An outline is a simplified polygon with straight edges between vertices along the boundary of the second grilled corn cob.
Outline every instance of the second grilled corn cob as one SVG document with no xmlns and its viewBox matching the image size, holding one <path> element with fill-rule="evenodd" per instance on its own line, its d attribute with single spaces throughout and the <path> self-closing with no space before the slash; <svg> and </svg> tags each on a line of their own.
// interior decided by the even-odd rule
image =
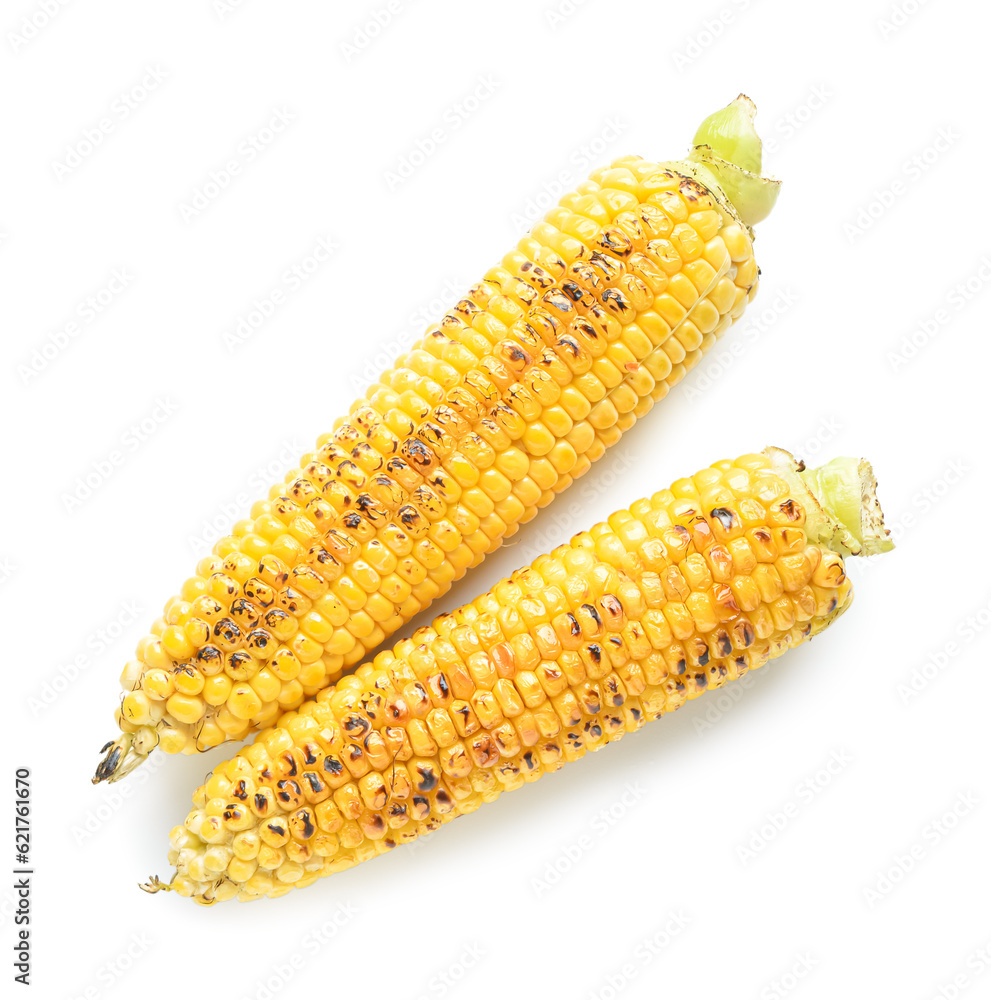
<svg viewBox="0 0 991 1000">
<path fill-rule="evenodd" d="M 753 105 L 742 97 L 702 125 L 690 160 L 665 165 L 629 156 L 595 172 L 540 223 L 391 370 L 385 373 L 300 463 L 200 564 L 142 642 L 120 678 L 126 694 L 116 716 L 122 735 L 109 745 L 93 781 L 122 777 L 152 749 L 190 753 L 247 736 L 327 685 L 427 605 L 562 490 L 675 384 L 740 314 L 758 286 L 749 225 L 768 211 L 777 186 L 758 175 L 761 145 L 752 128 Z"/>
<path fill-rule="evenodd" d="M 170 860 L 178 870 L 167 888 L 154 878 L 146 889 L 171 888 L 202 903 L 280 895 L 411 840 L 614 739 L 751 670 L 823 629 L 846 609 L 852 596 L 842 557 L 890 549 L 875 496 L 869 464 L 844 458 L 811 473 L 776 448 L 707 468 L 583 533 L 451 614 L 444 615 L 283 718 L 219 768 L 194 795 L 194 810 L 172 831 Z"/>
</svg>

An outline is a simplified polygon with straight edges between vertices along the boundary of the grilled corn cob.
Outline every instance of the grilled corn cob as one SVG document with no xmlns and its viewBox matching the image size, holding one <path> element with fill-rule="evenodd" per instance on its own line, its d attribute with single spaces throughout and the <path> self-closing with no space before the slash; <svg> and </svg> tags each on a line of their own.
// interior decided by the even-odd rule
<svg viewBox="0 0 991 1000">
<path fill-rule="evenodd" d="M 771 208 L 778 184 L 759 176 L 760 142 L 752 128 L 753 105 L 743 96 L 702 124 L 689 160 L 664 165 L 629 156 L 595 172 L 542 221 L 352 407 L 284 479 L 203 559 L 144 639 L 120 677 L 125 693 L 116 717 L 122 736 L 108 746 L 93 781 L 122 777 L 156 746 L 169 753 L 201 751 L 259 730 L 333 681 L 449 587 L 577 477 L 687 372 L 755 295 L 758 274 L 749 227 Z"/>
<path fill-rule="evenodd" d="M 631 506 L 504 580 L 474 602 L 441 617 L 281 719 L 213 773 L 194 796 L 192 813 L 171 833 L 170 861 L 178 870 L 168 887 L 154 878 L 145 889 L 171 888 L 202 903 L 282 894 L 432 831 L 440 825 L 615 739 L 762 664 L 823 629 L 847 608 L 852 596 L 842 557 L 890 549 L 876 498 L 869 464 L 843 458 L 811 473 L 777 448 L 719 463 Z"/>
</svg>

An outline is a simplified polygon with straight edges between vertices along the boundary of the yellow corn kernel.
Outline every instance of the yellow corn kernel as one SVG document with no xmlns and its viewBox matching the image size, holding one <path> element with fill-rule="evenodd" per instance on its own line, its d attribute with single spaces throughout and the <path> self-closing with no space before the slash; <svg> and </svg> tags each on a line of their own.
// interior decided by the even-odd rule
<svg viewBox="0 0 991 1000">
<path fill-rule="evenodd" d="M 262 700 L 248 683 L 237 683 L 233 688 L 227 702 L 227 707 L 232 715 L 241 720 L 248 721 L 262 709 Z"/>
<path fill-rule="evenodd" d="M 169 715 L 179 723 L 192 724 L 202 718 L 206 706 L 200 697 L 177 694 L 172 695 L 166 702 L 166 707 Z"/>
<path fill-rule="evenodd" d="M 161 701 L 171 696 L 175 690 L 173 676 L 171 672 L 158 668 L 145 671 L 141 681 L 142 688 L 149 698 Z"/>
<path fill-rule="evenodd" d="M 225 673 L 206 678 L 202 693 L 203 700 L 209 705 L 214 706 L 224 704 L 229 696 L 233 687 L 233 682 Z"/>
<path fill-rule="evenodd" d="M 184 666 L 174 671 L 174 685 L 177 692 L 184 695 L 195 696 L 203 690 L 204 684 L 204 677 L 199 671 L 192 667 Z"/>
</svg>

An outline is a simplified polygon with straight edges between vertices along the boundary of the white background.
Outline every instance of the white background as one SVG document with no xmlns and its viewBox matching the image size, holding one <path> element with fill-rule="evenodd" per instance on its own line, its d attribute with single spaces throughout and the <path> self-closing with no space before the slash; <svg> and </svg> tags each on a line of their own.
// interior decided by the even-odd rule
<svg viewBox="0 0 991 1000">
<path fill-rule="evenodd" d="M 92 0 L 61 5 L 10 0 L 0 20 L 2 364 L 5 488 L 0 495 L 7 788 L 18 764 L 33 769 L 34 991 L 46 997 L 337 995 L 489 997 L 934 997 L 956 977 L 961 997 L 988 996 L 989 917 L 988 640 L 987 473 L 989 258 L 985 65 L 989 16 L 979 3 L 641 2 L 494 4 L 394 0 L 390 24 L 373 25 L 386 4 Z M 235 506 L 240 514 L 352 401 L 355 378 L 381 367 L 513 245 L 560 174 L 574 185 L 594 166 L 631 151 L 662 160 L 684 154 L 699 120 L 744 90 L 757 101 L 767 169 L 786 182 L 776 212 L 757 230 L 762 289 L 747 316 L 693 375 L 571 490 L 432 610 L 455 606 L 572 532 L 716 459 L 778 443 L 814 462 L 849 453 L 871 458 L 899 548 L 868 567 L 854 567 L 856 604 L 832 630 L 756 675 L 736 700 L 715 694 L 407 848 L 278 900 L 200 908 L 180 897 L 139 893 L 138 880 L 168 873 L 167 837 L 207 770 L 231 752 L 161 760 L 111 788 L 88 783 L 102 742 L 113 737 L 118 673 L 143 631 L 207 549 L 203 533 Z M 278 288 L 285 301 L 235 350 L 223 338 Z M 340 248 L 295 288 L 285 278 L 324 238 Z M 81 505 L 65 499 L 115 449 L 123 458 Z M 388 179 L 436 128 L 444 138 L 407 178 Z M 14 931 L 10 889 L 0 893 L 6 978 Z M 77 333 L 35 372 L 30 363 L 72 321 Z M 222 192 L 209 183 L 230 159 L 240 167 Z M 290 123 L 259 152 L 268 122 L 279 113 Z M 96 314 L 85 303 L 107 286 L 121 289 Z M 217 195 L 194 215 L 181 210 L 203 189 Z M 459 105 L 477 89 L 491 92 L 467 116 Z"/>
</svg>

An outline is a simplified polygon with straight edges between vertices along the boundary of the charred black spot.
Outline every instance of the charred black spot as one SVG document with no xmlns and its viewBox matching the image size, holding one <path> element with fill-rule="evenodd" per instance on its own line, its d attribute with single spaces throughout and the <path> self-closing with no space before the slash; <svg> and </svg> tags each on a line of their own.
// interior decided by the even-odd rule
<svg viewBox="0 0 991 1000">
<path fill-rule="evenodd" d="M 255 793 L 254 800 L 255 809 L 258 813 L 263 814 L 268 811 L 269 803 L 268 797 L 261 793 Z"/>
<path fill-rule="evenodd" d="M 318 794 L 324 790 L 325 786 L 319 777 L 315 772 L 308 771 L 304 773 L 303 777 L 305 778 L 314 794 Z"/>
<path fill-rule="evenodd" d="M 439 805 L 446 806 L 452 803 L 451 797 L 446 790 L 440 789 L 435 796 L 435 802 Z"/>
<path fill-rule="evenodd" d="M 279 822 L 272 822 L 267 824 L 267 828 L 276 836 L 280 838 L 286 836 L 287 831 L 283 825 Z"/>
<path fill-rule="evenodd" d="M 581 627 L 577 619 L 570 611 L 567 615 L 570 633 L 574 637 L 579 637 L 581 634 Z"/>
<path fill-rule="evenodd" d="M 278 797 L 284 802 L 289 802 L 301 795 L 301 787 L 293 780 L 280 780 L 276 786 L 278 789 Z"/>
<path fill-rule="evenodd" d="M 692 178 L 683 177 L 679 183 L 679 188 L 686 201 L 693 203 L 706 196 L 706 190 L 696 181 Z"/>
<path fill-rule="evenodd" d="M 417 772 L 419 776 L 417 783 L 417 789 L 422 792 L 427 793 L 431 791 L 437 786 L 438 780 L 433 770 L 429 765 L 417 765 Z"/>
<path fill-rule="evenodd" d="M 214 627 L 214 635 L 218 637 L 222 637 L 225 641 L 232 644 L 238 641 L 241 636 L 240 630 L 235 622 L 228 618 L 223 618 L 216 623 Z"/>
<path fill-rule="evenodd" d="M 801 517 L 801 512 L 794 500 L 789 498 L 780 503 L 779 508 L 786 517 L 791 520 L 796 521 Z"/>
<path fill-rule="evenodd" d="M 371 724 L 369 720 L 355 713 L 350 713 L 345 719 L 343 723 L 343 728 L 350 734 L 358 733 L 362 735 L 368 733 L 371 728 Z"/>
<path fill-rule="evenodd" d="M 252 647 L 259 650 L 266 650 L 272 637 L 266 631 L 258 629 L 251 632 L 247 638 Z"/>
<path fill-rule="evenodd" d="M 360 746 L 356 744 L 349 744 L 346 749 L 349 758 L 352 763 L 356 763 L 364 757 L 364 754 Z"/>
<path fill-rule="evenodd" d="M 581 609 L 587 612 L 594 621 L 598 627 L 602 627 L 602 620 L 598 612 L 592 604 L 585 604 L 581 605 Z"/>
<path fill-rule="evenodd" d="M 532 751 L 528 751 L 521 757 L 528 769 L 532 771 L 536 768 L 537 764 Z"/>
<path fill-rule="evenodd" d="M 642 715 L 641 710 L 636 708 L 631 708 L 630 711 L 632 717 L 635 722 L 639 721 Z"/>
<path fill-rule="evenodd" d="M 827 613 L 831 613 L 836 607 L 838 602 L 834 596 L 831 600 L 829 605 L 827 609 Z"/>
<path fill-rule="evenodd" d="M 344 771 L 344 766 L 342 762 L 334 756 L 329 755 L 325 757 L 323 765 L 325 771 L 336 776 L 340 775 Z"/>
<path fill-rule="evenodd" d="M 595 643 L 590 643 L 587 648 L 589 655 L 593 661 L 597 664 L 601 663 L 602 655 L 601 647 Z"/>
<path fill-rule="evenodd" d="M 679 675 L 684 674 L 686 667 L 686 661 L 684 657 L 681 657 L 677 662 L 675 666 L 675 673 Z"/>
<path fill-rule="evenodd" d="M 267 612 L 265 616 L 265 621 L 268 626 L 272 628 L 277 628 L 288 620 L 290 616 L 283 610 L 276 608 Z"/>
<path fill-rule="evenodd" d="M 720 656 L 729 656 L 732 651 L 732 645 L 731 641 L 727 635 L 724 633 L 717 637 L 717 642 Z"/>
<path fill-rule="evenodd" d="M 699 688 L 704 688 L 708 686 L 708 675 L 704 672 L 699 672 L 694 675 L 694 679 Z"/>
<path fill-rule="evenodd" d="M 750 646 L 755 640 L 755 631 L 749 622 L 745 622 L 742 631 L 742 641 L 745 648 Z"/>
<path fill-rule="evenodd" d="M 706 647 L 698 658 L 698 662 L 699 666 L 706 666 L 708 663 L 710 658 L 708 649 Z"/>
<path fill-rule="evenodd" d="M 318 754 L 314 751 L 317 749 L 313 743 L 305 743 L 303 749 L 303 760 L 308 765 L 314 764 L 318 759 Z"/>
<path fill-rule="evenodd" d="M 252 658 L 248 652 L 243 650 L 238 650 L 230 654 L 229 661 L 230 670 L 237 671 L 251 666 Z"/>
<path fill-rule="evenodd" d="M 590 723 L 592 722 L 586 724 L 585 728 L 585 732 L 589 734 L 594 739 L 598 739 L 602 734 L 602 728 L 596 723 Z"/>
<path fill-rule="evenodd" d="M 623 614 L 623 608 L 618 598 L 612 594 L 604 594 L 599 603 L 607 613 L 613 616 L 618 617 Z"/>
<path fill-rule="evenodd" d="M 613 302 L 618 310 L 625 311 L 628 307 L 627 301 L 617 289 L 607 288 L 602 294 L 601 298 L 605 304 Z"/>
<path fill-rule="evenodd" d="M 281 755 L 280 759 L 286 763 L 287 767 L 287 772 L 290 777 L 295 777 L 297 773 L 297 767 L 295 759 L 292 753 L 287 751 Z"/>
<path fill-rule="evenodd" d="M 377 464 L 382 464 L 374 450 L 367 442 L 360 442 L 352 449 L 351 454 L 354 459 L 359 460 L 377 460 Z M 370 435 L 366 432 L 366 437 Z"/>
<path fill-rule="evenodd" d="M 242 801 L 246 801 L 248 797 L 247 785 L 244 779 L 239 779 L 234 785 L 231 792 L 232 797 L 236 798 Z"/>
<path fill-rule="evenodd" d="M 342 524 L 349 529 L 353 530 L 358 528 L 362 524 L 362 519 L 360 515 L 357 511 L 348 511 L 342 519 Z"/>
<path fill-rule="evenodd" d="M 429 466 L 432 462 L 434 458 L 433 453 L 421 442 L 418 439 L 412 438 L 406 441 L 403 446 L 403 450 L 406 457 L 415 465 L 424 466 Z"/>
<path fill-rule="evenodd" d="M 213 665 L 218 661 L 222 659 L 222 653 L 217 647 L 210 645 L 206 645 L 199 650 L 196 657 L 199 663 L 205 668 Z"/>
<path fill-rule="evenodd" d="M 310 815 L 308 810 L 300 810 L 299 816 L 302 827 L 303 839 L 308 839 L 313 836 L 316 831 L 316 829 L 310 819 Z"/>
<path fill-rule="evenodd" d="M 446 697 L 449 695 L 450 691 L 449 685 L 445 675 L 442 671 L 437 677 L 437 685 L 443 696 Z"/>
<path fill-rule="evenodd" d="M 562 290 L 572 301 L 577 302 L 581 300 L 584 294 L 584 290 L 577 284 L 573 282 L 566 282 L 561 287 Z"/>
<path fill-rule="evenodd" d="M 771 535 L 765 528 L 759 528 L 754 530 L 754 539 L 763 544 L 769 543 L 771 540 Z"/>
<path fill-rule="evenodd" d="M 629 248 L 629 242 L 623 234 L 615 230 L 608 229 L 603 231 L 600 240 L 601 245 L 612 250 L 625 250 Z"/>
<path fill-rule="evenodd" d="M 733 527 L 735 520 L 735 516 L 733 512 L 726 508 L 722 507 L 717 507 L 710 511 L 710 517 L 717 519 L 720 523 L 724 530 L 729 530 Z"/>
</svg>

